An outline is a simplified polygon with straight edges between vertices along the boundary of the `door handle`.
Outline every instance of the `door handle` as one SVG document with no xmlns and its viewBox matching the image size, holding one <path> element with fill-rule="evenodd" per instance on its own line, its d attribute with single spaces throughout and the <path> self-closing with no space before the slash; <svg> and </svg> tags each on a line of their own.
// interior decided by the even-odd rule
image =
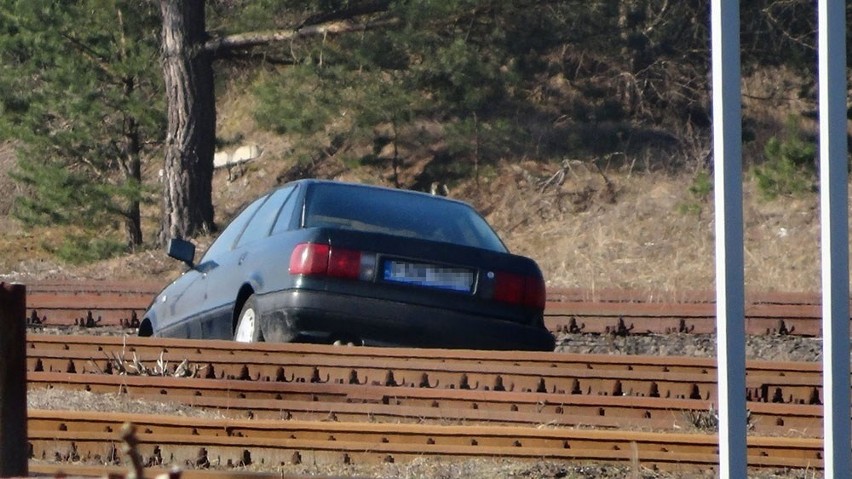
<svg viewBox="0 0 852 479">
<path fill-rule="evenodd" d="M 247 252 L 244 252 L 240 257 L 237 264 L 242 265 L 244 261 L 248 254 Z"/>
</svg>

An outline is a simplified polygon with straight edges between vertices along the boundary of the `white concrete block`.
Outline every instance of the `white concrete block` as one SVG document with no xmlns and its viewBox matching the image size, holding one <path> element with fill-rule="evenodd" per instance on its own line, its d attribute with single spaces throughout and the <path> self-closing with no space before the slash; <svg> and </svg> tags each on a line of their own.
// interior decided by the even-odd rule
<svg viewBox="0 0 852 479">
<path fill-rule="evenodd" d="M 231 154 L 225 151 L 215 152 L 213 163 L 214 168 L 219 168 L 228 166 L 231 161 Z"/>
<path fill-rule="evenodd" d="M 245 145 L 238 148 L 233 155 L 230 162 L 233 163 L 241 163 L 256 159 L 261 155 L 261 148 L 257 145 Z"/>
</svg>

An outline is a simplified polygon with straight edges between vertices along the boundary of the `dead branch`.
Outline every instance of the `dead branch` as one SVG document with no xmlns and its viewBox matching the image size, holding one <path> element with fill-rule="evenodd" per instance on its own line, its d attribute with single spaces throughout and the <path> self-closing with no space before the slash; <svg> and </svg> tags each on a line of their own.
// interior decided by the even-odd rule
<svg viewBox="0 0 852 479">
<path fill-rule="evenodd" d="M 284 30 L 244 33 L 224 36 L 212 39 L 205 43 L 204 49 L 214 54 L 227 50 L 262 46 L 278 42 L 292 41 L 297 39 L 366 31 L 392 26 L 400 23 L 397 18 L 364 23 L 353 23 L 349 21 L 341 21 L 319 25 L 313 25 L 291 30 Z"/>
</svg>

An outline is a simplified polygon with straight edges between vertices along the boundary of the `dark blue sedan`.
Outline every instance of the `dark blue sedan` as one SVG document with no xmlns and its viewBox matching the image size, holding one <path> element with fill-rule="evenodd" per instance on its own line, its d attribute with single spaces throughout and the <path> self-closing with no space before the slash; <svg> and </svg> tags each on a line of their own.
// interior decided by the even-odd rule
<svg viewBox="0 0 852 479">
<path fill-rule="evenodd" d="M 145 314 L 138 333 L 143 336 L 260 341 L 482 349 L 553 350 L 555 340 L 543 325 L 545 286 L 541 271 L 533 259 L 511 254 L 493 230 L 470 204 L 418 192 L 331 181 L 301 180 L 279 187 L 250 203 L 223 231 L 196 264 L 194 244 L 174 238 L 169 245 L 169 255 L 190 265 L 186 272 L 158 294 Z"/>
</svg>

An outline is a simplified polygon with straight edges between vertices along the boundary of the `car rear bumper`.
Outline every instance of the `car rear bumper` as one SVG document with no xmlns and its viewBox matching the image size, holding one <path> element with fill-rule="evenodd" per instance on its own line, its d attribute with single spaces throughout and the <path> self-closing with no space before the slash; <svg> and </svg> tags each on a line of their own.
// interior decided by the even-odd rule
<svg viewBox="0 0 852 479">
<path fill-rule="evenodd" d="M 261 326 L 265 339 L 272 341 L 285 341 L 330 343 L 336 340 L 372 346 L 397 346 L 478 349 L 552 351 L 555 345 L 554 338 L 547 329 L 430 307 L 321 291 L 301 290 L 288 290 L 257 296 L 258 308 L 261 313 Z"/>
</svg>

